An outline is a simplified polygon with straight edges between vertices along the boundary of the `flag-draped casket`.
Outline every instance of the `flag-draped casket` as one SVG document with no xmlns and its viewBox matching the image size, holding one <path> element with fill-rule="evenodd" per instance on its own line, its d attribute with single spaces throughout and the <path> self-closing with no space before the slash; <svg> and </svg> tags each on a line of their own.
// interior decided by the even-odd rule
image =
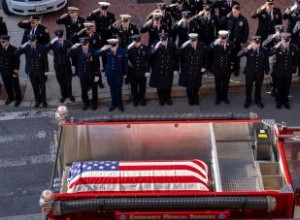
<svg viewBox="0 0 300 220">
<path fill-rule="evenodd" d="M 199 160 L 196 159 L 192 160 L 183 160 L 161 161 L 87 161 L 73 162 L 69 173 L 68 184 L 68 193 L 92 191 L 115 192 L 182 192 L 209 191 L 209 187 L 208 168 L 206 164 Z"/>
</svg>

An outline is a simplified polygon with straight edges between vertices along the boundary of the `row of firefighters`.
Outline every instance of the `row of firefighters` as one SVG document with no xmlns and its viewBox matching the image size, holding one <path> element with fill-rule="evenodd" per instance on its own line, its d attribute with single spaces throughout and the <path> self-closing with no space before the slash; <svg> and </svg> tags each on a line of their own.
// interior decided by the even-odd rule
<svg viewBox="0 0 300 220">
<path fill-rule="evenodd" d="M 169 5 L 162 3 L 157 4 L 157 8 L 148 15 L 144 24 L 139 30 L 136 25 L 131 23 L 131 15 L 122 13 L 119 20 L 115 20 L 115 15 L 108 10 L 110 3 L 106 2 L 98 2 L 100 7 L 89 14 L 86 19 L 79 16 L 79 8 L 73 7 L 68 7 L 68 12 L 60 16 L 56 22 L 65 25 L 65 30 L 55 30 L 55 37 L 51 41 L 48 29 L 40 23 L 38 16 L 31 16 L 29 20 L 24 20 L 18 23 L 19 27 L 24 29 L 24 33 L 21 46 L 17 48 L 9 43 L 10 39 L 5 22 L 1 18 L 0 25 L 1 44 L 0 51 L 0 71 L 8 97 L 4 104 L 8 105 L 15 100 L 15 106 L 19 106 L 21 102 L 21 95 L 19 83 L 19 58 L 21 54 L 25 54 L 26 63 L 25 72 L 29 77 L 34 93 L 36 107 L 42 106 L 47 108 L 46 95 L 46 78 L 45 73 L 49 71 L 47 54 L 52 49 L 54 58 L 54 68 L 61 92 L 60 102 L 64 102 L 68 98 L 75 102 L 72 92 L 72 77 L 75 73 L 79 77 L 84 111 L 88 108 L 97 109 L 98 101 L 98 87 L 103 88 L 101 72 L 105 74 L 110 89 L 112 101 L 109 111 L 119 108 L 120 111 L 124 111 L 122 100 L 122 87 L 124 80 L 130 83 L 134 106 L 146 104 L 145 98 L 147 77 L 150 77 L 149 85 L 157 89 L 159 105 L 172 105 L 171 94 L 174 75 L 179 74 L 179 85 L 186 87 L 189 105 L 199 105 L 199 88 L 201 87 L 203 74 L 209 71 L 214 74 L 217 106 L 222 102 L 229 104 L 228 90 L 231 74 L 238 77 L 240 70 L 240 58 L 244 56 L 248 59 L 245 67 L 246 89 L 246 99 L 244 107 L 248 109 L 253 101 L 261 108 L 265 107 L 261 100 L 261 90 L 264 78 L 272 76 L 273 92 L 278 110 L 282 107 L 290 108 L 288 96 L 292 77 L 300 63 L 298 54 L 300 23 L 300 0 L 295 0 L 293 5 L 287 8 L 282 17 L 280 8 L 274 7 L 274 0 L 268 0 L 252 14 L 252 18 L 258 18 L 258 27 L 256 35 L 252 37 L 248 45 L 249 26 L 247 19 L 241 14 L 241 7 L 238 2 L 230 0 L 207 1 L 195 0 L 175 0 Z M 148 33 L 148 45 L 142 44 L 141 39 L 143 33 Z M 282 23 L 282 18 L 290 20 L 286 32 Z M 88 92 L 91 88 L 93 99 L 89 99 Z M 255 84 L 254 101 L 252 97 L 252 88 Z"/>
</svg>

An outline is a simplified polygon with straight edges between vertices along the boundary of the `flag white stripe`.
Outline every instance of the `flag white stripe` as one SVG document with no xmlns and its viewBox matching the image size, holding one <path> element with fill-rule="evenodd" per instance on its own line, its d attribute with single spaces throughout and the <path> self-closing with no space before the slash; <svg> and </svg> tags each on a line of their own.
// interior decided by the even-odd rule
<svg viewBox="0 0 300 220">
<path fill-rule="evenodd" d="M 122 160 L 119 164 L 119 166 L 170 166 L 183 165 L 192 167 L 202 172 L 208 172 L 208 168 L 206 164 L 199 160 L 198 160 L 205 168 L 205 169 L 203 168 L 191 161 L 180 161 L 158 162 L 154 161 L 156 162 L 151 161 L 147 162 L 122 162 Z"/>
<path fill-rule="evenodd" d="M 68 189 L 68 193 L 82 192 L 89 191 L 112 191 L 121 192 L 127 191 L 125 192 L 132 191 L 136 192 L 151 191 L 177 191 L 175 190 L 182 191 L 209 191 L 209 190 L 206 186 L 201 183 L 140 183 L 138 184 L 121 184 L 116 186 L 116 184 L 82 184 L 74 186 L 72 189 Z"/>
<path fill-rule="evenodd" d="M 86 171 L 82 173 L 79 173 L 76 177 L 71 180 L 69 184 L 71 184 L 81 178 L 92 177 L 90 178 L 97 177 L 108 177 L 106 178 L 113 177 L 147 177 L 151 178 L 160 177 L 169 177 L 171 176 L 175 178 L 178 177 L 187 176 L 185 177 L 191 176 L 195 177 L 207 184 L 208 184 L 208 179 L 207 174 L 204 179 L 201 175 L 200 175 L 194 172 L 187 170 L 163 170 L 165 171 L 158 170 L 154 170 L 134 171 L 115 171 L 117 170 L 109 171 L 102 171 L 98 170 L 96 171 Z"/>
</svg>

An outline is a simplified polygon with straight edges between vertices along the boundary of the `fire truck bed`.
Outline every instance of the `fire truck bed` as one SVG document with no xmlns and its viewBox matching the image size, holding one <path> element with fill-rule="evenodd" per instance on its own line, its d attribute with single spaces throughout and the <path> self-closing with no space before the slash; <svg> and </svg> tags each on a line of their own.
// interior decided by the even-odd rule
<svg viewBox="0 0 300 220">
<path fill-rule="evenodd" d="M 168 122 L 160 123 L 144 123 L 128 124 L 124 123 L 112 124 L 94 124 L 64 125 L 62 131 L 60 145 L 63 154 L 63 158 L 60 162 L 63 168 L 64 174 L 63 183 L 63 192 L 66 188 L 66 179 L 68 175 L 68 167 L 73 161 L 92 160 L 165 160 L 188 159 L 199 159 L 205 162 L 208 166 L 212 175 L 214 185 L 212 186 L 212 190 L 221 191 L 258 191 L 263 190 L 262 178 L 253 154 L 254 136 L 253 131 L 253 127 L 258 126 L 248 122 L 221 123 L 205 123 L 185 122 L 176 123 Z"/>
</svg>

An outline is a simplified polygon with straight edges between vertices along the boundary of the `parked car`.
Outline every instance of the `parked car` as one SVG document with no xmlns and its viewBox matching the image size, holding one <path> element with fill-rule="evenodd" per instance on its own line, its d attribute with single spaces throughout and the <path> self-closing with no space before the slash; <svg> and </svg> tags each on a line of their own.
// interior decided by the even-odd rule
<svg viewBox="0 0 300 220">
<path fill-rule="evenodd" d="M 2 2 L 2 6 L 4 13 L 10 15 L 10 14 L 23 15 L 28 15 L 41 14 L 60 10 L 61 9 L 67 4 L 67 0 L 1 0 Z"/>
</svg>

